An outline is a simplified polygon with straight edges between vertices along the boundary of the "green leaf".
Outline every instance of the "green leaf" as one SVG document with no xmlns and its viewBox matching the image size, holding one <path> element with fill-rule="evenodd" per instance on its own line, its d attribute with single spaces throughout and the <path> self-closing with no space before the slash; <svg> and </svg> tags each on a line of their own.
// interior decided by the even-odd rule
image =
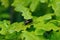
<svg viewBox="0 0 60 40">
<path fill-rule="evenodd" d="M 24 25 L 21 23 L 16 23 L 12 24 L 9 30 L 10 33 L 15 31 L 19 31 L 18 32 L 25 29 Z"/>
<path fill-rule="evenodd" d="M 23 6 L 19 6 L 19 4 L 15 9 L 16 11 L 21 12 L 22 12 L 22 16 L 24 16 L 24 19 L 31 19 L 32 17 L 32 13 L 31 15 L 30 9 L 27 8 Z"/>
<path fill-rule="evenodd" d="M 55 26 L 60 27 L 60 21 L 56 20 L 52 20 L 51 23 L 53 23 Z"/>
<path fill-rule="evenodd" d="M 42 34 L 46 31 L 45 30 L 41 29 L 36 29 L 35 32 L 36 35 L 44 35 Z"/>
<path fill-rule="evenodd" d="M 8 39 L 12 39 L 10 40 L 16 39 L 18 35 L 17 36 L 17 32 L 12 32 L 14 33 L 8 33 L 5 38 Z"/>
<path fill-rule="evenodd" d="M 4 40 L 5 39 L 5 35 L 1 35 L 0 33 L 0 40 Z"/>
<path fill-rule="evenodd" d="M 1 0 L 2 4 L 3 5 L 5 5 L 3 6 L 7 8 L 9 5 L 9 0 Z"/>
<path fill-rule="evenodd" d="M 9 23 L 9 21 L 4 21 L 0 22 L 0 29 L 1 27 L 0 34 L 1 34 L 5 35 L 8 31 L 9 27 L 7 23 Z"/>
<path fill-rule="evenodd" d="M 9 14 L 7 13 L 2 13 L 1 15 L 0 13 L 0 18 L 9 18 Z"/>
<path fill-rule="evenodd" d="M 30 4 L 31 0 L 27 1 L 29 0 L 16 0 L 18 1 L 14 0 L 14 3 L 13 1 L 12 6 L 14 6 L 15 7 L 21 5 L 19 6 L 23 6 L 26 7 Z"/>
<path fill-rule="evenodd" d="M 13 4 L 11 5 L 14 6 L 16 11 L 21 12 L 22 12 L 22 16 L 24 16 L 24 19 L 31 19 L 32 17 L 30 10 L 28 7 L 31 1 L 32 0 L 27 1 L 29 0 L 16 0 L 18 1 L 14 0 Z"/>
<path fill-rule="evenodd" d="M 22 39 L 27 40 L 46 40 L 42 37 L 39 37 L 33 33 L 25 31 L 23 31 L 22 35 Z"/>
<path fill-rule="evenodd" d="M 50 40 L 60 40 L 60 32 L 53 32 L 53 34 L 51 36 Z"/>
<path fill-rule="evenodd" d="M 46 15 L 38 17 L 39 18 L 33 19 L 37 22 L 43 22 L 51 19 L 53 17 L 50 17 L 54 14 L 46 14 Z"/>
<path fill-rule="evenodd" d="M 20 32 L 18 31 L 24 30 L 22 31 L 26 30 L 27 26 L 29 29 L 30 25 L 24 25 L 24 23 L 23 22 L 17 23 L 17 22 L 13 24 L 12 24 L 10 28 L 9 27 L 9 31 L 10 33 L 15 31 Z"/>
<path fill-rule="evenodd" d="M 32 2 L 30 6 L 30 9 L 33 13 L 38 5 L 39 5 L 40 1 L 38 0 L 32 0 Z"/>
<path fill-rule="evenodd" d="M 60 20 L 60 14 L 59 16 L 60 12 L 60 0 L 54 0 L 50 1 L 50 4 L 48 5 L 52 6 L 52 7 L 54 10 L 54 12 L 56 15 L 57 20 Z"/>
<path fill-rule="evenodd" d="M 41 0 L 39 1 L 43 3 L 48 2 L 48 0 Z"/>
<path fill-rule="evenodd" d="M 6 8 L 2 6 L 0 6 L 0 14 L 2 14 L 2 12 L 6 10 Z"/>
</svg>

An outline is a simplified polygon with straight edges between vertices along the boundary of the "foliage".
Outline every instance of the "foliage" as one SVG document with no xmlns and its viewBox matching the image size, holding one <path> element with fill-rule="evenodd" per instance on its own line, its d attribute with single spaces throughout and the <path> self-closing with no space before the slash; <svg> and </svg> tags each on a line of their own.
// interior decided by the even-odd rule
<svg viewBox="0 0 60 40">
<path fill-rule="evenodd" d="M 60 0 L 13 0 L 15 1 L 11 0 L 0 0 L 0 40 L 60 40 Z M 15 8 L 13 9 L 14 11 L 15 12 L 20 12 L 16 14 L 18 15 L 15 14 L 17 13 L 14 13 L 15 15 L 14 17 L 18 18 L 16 20 L 20 21 L 18 20 L 23 20 L 19 22 L 14 22 L 12 25 L 11 22 L 9 18 L 11 17 L 9 10 L 10 5 L 11 6 Z M 24 23 L 24 19 L 29 20 L 27 19 L 31 19 L 34 21 L 26 25 Z M 13 17 L 12 21 L 14 19 Z M 6 20 L 7 19 L 9 20 Z"/>
</svg>

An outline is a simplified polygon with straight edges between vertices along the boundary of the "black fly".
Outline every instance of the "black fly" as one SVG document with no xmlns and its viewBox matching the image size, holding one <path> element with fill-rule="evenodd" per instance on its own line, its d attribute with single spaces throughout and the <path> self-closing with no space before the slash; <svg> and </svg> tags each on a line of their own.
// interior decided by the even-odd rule
<svg viewBox="0 0 60 40">
<path fill-rule="evenodd" d="M 24 23 L 26 25 L 34 21 L 31 19 L 27 19 L 29 20 L 25 20 Z"/>
</svg>

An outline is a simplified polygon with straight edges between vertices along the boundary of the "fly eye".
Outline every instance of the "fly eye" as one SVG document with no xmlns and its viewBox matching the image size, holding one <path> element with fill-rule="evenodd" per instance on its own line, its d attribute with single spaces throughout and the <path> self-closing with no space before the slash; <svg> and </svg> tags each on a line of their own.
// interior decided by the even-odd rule
<svg viewBox="0 0 60 40">
<path fill-rule="evenodd" d="M 29 19 L 24 21 L 25 25 L 29 24 L 30 23 L 34 21 L 31 19 Z"/>
</svg>

